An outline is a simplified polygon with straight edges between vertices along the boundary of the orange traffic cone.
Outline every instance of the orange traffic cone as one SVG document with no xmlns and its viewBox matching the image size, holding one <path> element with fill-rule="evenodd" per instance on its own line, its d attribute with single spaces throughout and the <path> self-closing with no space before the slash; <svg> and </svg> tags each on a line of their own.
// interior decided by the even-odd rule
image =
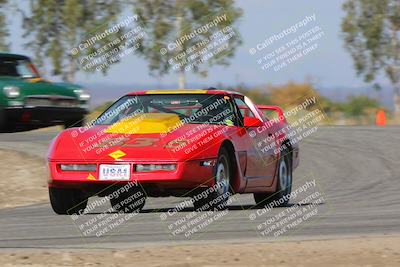
<svg viewBox="0 0 400 267">
<path fill-rule="evenodd" d="M 385 126 L 386 124 L 386 115 L 384 109 L 382 109 L 382 108 L 378 110 L 376 114 L 376 126 Z"/>
</svg>

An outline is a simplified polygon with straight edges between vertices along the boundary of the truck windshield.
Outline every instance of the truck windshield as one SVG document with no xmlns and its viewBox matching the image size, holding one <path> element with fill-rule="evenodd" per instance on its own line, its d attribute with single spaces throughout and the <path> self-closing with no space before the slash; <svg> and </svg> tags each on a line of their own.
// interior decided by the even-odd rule
<svg viewBox="0 0 400 267">
<path fill-rule="evenodd" d="M 37 71 L 33 65 L 29 60 L 25 59 L 3 58 L 0 57 L 0 76 L 17 77 L 29 79 L 30 78 L 39 78 L 39 75 Z"/>
</svg>

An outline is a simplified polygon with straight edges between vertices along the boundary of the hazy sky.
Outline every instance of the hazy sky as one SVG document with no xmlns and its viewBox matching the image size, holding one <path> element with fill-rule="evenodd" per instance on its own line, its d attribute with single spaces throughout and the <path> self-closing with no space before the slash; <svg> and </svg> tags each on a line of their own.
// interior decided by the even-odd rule
<svg viewBox="0 0 400 267">
<path fill-rule="evenodd" d="M 231 61 L 231 65 L 227 67 L 214 67 L 210 69 L 208 77 L 204 78 L 194 75 L 188 75 L 188 83 L 201 84 L 205 86 L 221 83 L 228 85 L 236 84 L 240 82 L 248 84 L 263 84 L 267 83 L 278 84 L 284 83 L 289 80 L 302 81 L 307 77 L 313 77 L 319 86 L 326 87 L 357 87 L 363 85 L 362 79 L 356 77 L 349 54 L 345 51 L 340 34 L 340 22 L 344 14 L 341 9 L 343 0 L 236 0 L 237 5 L 243 9 L 244 13 L 238 24 L 239 31 L 243 39 L 243 44 L 237 51 L 235 56 Z M 316 16 L 316 20 L 303 28 L 308 29 L 318 25 L 324 33 L 323 37 L 317 41 L 318 48 L 281 71 L 276 72 L 272 70 L 264 71 L 257 65 L 256 56 L 251 56 L 248 50 L 272 35 L 280 32 L 294 24 L 313 14 Z M 77 83 L 83 83 L 132 84 L 177 84 L 177 78 L 175 74 L 168 75 L 158 79 L 151 77 L 148 73 L 147 63 L 135 55 L 130 55 L 117 65 L 113 66 L 110 72 L 105 77 L 101 74 L 78 74 Z M 25 50 L 22 45 L 24 41 L 21 36 L 22 32 L 20 19 L 13 20 L 9 18 L 11 24 L 11 39 L 13 52 L 31 55 L 31 51 Z"/>
</svg>

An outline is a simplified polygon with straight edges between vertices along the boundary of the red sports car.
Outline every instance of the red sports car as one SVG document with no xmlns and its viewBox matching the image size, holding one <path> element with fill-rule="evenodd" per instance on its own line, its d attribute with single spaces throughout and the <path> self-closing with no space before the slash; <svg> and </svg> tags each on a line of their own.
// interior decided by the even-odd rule
<svg viewBox="0 0 400 267">
<path fill-rule="evenodd" d="M 212 210 L 225 208 L 231 194 L 253 193 L 258 206 L 273 202 L 275 206 L 287 204 L 290 196 L 293 170 L 299 163 L 299 146 L 289 138 L 293 132 L 287 123 L 280 108 L 272 106 L 255 106 L 249 98 L 240 93 L 213 89 L 202 90 L 144 91 L 127 94 L 118 100 L 95 120 L 84 127 L 67 129 L 59 134 L 50 145 L 48 156 L 48 165 L 51 173 L 48 184 L 51 204 L 54 211 L 58 214 L 82 213 L 87 205 L 88 198 L 95 195 L 108 198 L 113 208 L 120 212 L 129 212 L 138 211 L 143 208 L 146 197 L 162 197 L 167 196 L 190 197 L 196 210 Z M 272 110 L 278 114 L 274 120 L 264 113 Z"/>
</svg>

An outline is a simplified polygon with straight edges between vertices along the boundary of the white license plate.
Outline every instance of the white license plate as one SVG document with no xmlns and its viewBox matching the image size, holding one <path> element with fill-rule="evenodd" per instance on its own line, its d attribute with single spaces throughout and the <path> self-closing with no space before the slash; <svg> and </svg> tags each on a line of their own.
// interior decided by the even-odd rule
<svg viewBox="0 0 400 267">
<path fill-rule="evenodd" d="M 117 164 L 113 165 L 101 164 L 100 167 L 100 171 L 99 180 L 112 180 L 123 181 L 130 180 L 130 165 L 122 165 L 124 164 L 118 165 Z"/>
</svg>

